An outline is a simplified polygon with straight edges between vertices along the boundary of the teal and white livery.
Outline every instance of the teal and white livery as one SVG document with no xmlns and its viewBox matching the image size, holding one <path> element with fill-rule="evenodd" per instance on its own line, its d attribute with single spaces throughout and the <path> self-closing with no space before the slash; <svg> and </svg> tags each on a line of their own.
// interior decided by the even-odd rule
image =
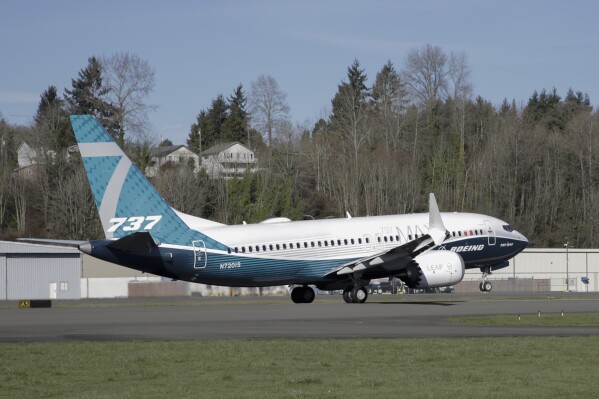
<svg viewBox="0 0 599 399">
<path fill-rule="evenodd" d="M 412 288 L 430 288 L 452 285 L 461 281 L 466 268 L 480 268 L 483 273 L 482 290 L 492 289 L 486 277 L 491 271 L 506 266 L 508 260 L 527 246 L 527 239 L 501 220 L 485 215 L 465 213 L 440 213 L 434 196 L 430 194 L 428 214 L 361 217 L 293 222 L 284 218 L 270 219 L 259 224 L 225 225 L 178 212 L 171 208 L 93 116 L 73 115 L 71 121 L 106 238 L 81 244 L 80 250 L 94 257 L 135 269 L 174 279 L 215 285 L 236 286 L 259 286 L 292 285 L 291 297 L 295 303 L 309 303 L 315 299 L 313 285 L 322 290 L 343 290 L 345 302 L 361 303 L 367 300 L 366 285 L 374 278 L 397 277 Z"/>
</svg>

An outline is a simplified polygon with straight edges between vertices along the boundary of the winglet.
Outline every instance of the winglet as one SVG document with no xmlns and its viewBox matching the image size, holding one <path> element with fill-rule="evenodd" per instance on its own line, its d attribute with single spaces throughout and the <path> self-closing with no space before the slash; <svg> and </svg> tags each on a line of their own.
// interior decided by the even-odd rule
<svg viewBox="0 0 599 399">
<path fill-rule="evenodd" d="M 429 234 L 432 238 L 436 245 L 439 245 L 445 241 L 447 231 L 443 223 L 434 194 L 430 192 L 429 201 Z"/>
</svg>

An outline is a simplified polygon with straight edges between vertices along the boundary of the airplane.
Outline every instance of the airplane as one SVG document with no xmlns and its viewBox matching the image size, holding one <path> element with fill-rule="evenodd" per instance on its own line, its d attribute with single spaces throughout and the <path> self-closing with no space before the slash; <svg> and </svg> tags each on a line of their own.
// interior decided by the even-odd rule
<svg viewBox="0 0 599 399">
<path fill-rule="evenodd" d="M 71 115 L 70 119 L 106 238 L 82 243 L 78 246 L 80 251 L 97 258 L 133 269 L 181 281 L 226 286 L 260 287 L 282 285 L 293 286 L 290 297 L 294 303 L 312 303 L 315 298 L 314 286 L 323 291 L 340 290 L 346 303 L 365 303 L 368 296 L 366 287 L 373 278 L 397 277 L 409 287 L 422 289 L 454 285 L 462 281 L 466 269 L 479 268 L 483 273 L 480 291 L 490 291 L 492 287 L 487 277 L 492 271 L 508 266 L 508 261 L 527 246 L 528 240 L 504 221 L 486 215 L 467 213 L 440 213 L 434 194 L 429 195 L 429 213 L 386 216 L 352 217 L 333 219 L 293 221 L 278 217 L 254 224 L 227 225 L 185 214 L 171 208 L 95 118 L 89 115 Z"/>
</svg>

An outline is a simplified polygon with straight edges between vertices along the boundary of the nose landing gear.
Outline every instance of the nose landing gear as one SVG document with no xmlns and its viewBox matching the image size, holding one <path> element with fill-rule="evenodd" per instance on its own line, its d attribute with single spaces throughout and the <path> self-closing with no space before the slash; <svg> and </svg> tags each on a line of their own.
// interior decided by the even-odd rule
<svg viewBox="0 0 599 399">
<path fill-rule="evenodd" d="M 480 284 L 479 283 L 479 288 L 481 292 L 490 292 L 492 289 L 492 284 L 491 282 L 487 280 L 488 276 L 492 274 L 491 270 L 491 266 L 485 266 L 480 268 L 481 271 L 483 275 L 482 276 L 482 280 Z"/>
</svg>

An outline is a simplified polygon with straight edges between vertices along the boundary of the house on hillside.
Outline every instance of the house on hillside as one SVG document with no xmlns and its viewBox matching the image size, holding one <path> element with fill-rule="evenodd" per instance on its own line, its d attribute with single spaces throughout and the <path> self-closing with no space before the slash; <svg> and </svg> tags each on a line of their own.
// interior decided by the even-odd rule
<svg viewBox="0 0 599 399">
<path fill-rule="evenodd" d="M 254 152 L 238 142 L 227 142 L 218 144 L 210 148 L 202 153 L 202 161 L 201 166 L 211 178 L 222 178 L 227 179 L 242 176 L 248 170 L 252 172 L 256 172 L 256 160 Z"/>
<path fill-rule="evenodd" d="M 36 148 L 32 146 L 24 140 L 17 148 L 17 168 L 15 172 L 22 178 L 31 179 L 38 175 L 38 167 L 46 163 L 46 162 L 51 163 L 55 162 L 57 158 L 57 153 L 53 150 L 46 150 L 43 148 Z M 78 153 L 78 146 L 74 145 L 66 149 L 65 159 L 69 160 L 73 154 Z"/>
<path fill-rule="evenodd" d="M 150 153 L 150 166 L 147 167 L 145 172 L 147 177 L 153 177 L 157 175 L 160 168 L 171 166 L 184 165 L 192 165 L 194 172 L 199 171 L 200 163 L 200 157 L 183 145 L 177 145 L 175 146 L 165 146 L 153 148 Z"/>
</svg>

